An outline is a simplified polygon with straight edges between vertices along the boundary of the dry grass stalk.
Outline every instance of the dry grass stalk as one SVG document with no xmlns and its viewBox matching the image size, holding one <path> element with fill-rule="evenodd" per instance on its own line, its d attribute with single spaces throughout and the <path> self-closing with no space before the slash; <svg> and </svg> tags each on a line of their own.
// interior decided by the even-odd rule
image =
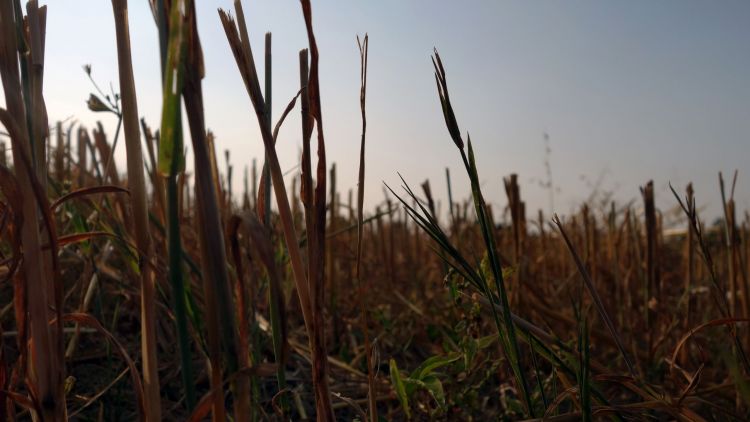
<svg viewBox="0 0 750 422">
<path fill-rule="evenodd" d="M 230 154 L 229 150 L 225 150 L 225 159 L 226 177 L 223 191 L 224 195 L 224 201 L 223 205 L 226 214 L 230 214 L 232 211 L 231 207 L 232 205 L 232 198 L 233 172 L 233 167 L 230 162 Z"/>
<path fill-rule="evenodd" d="M 330 345 L 331 349 L 336 350 L 340 348 L 341 344 L 340 340 L 343 334 L 343 322 L 340 317 L 341 313 L 339 309 L 339 283 L 338 279 L 339 269 L 339 260 L 336 252 L 341 250 L 341 247 L 336 236 L 327 236 L 326 259 L 326 263 L 328 278 L 327 282 L 328 286 L 328 313 L 333 316 L 332 321 L 332 331 L 331 336 L 333 340 Z M 329 172 L 330 188 L 329 193 L 329 233 L 336 233 L 338 230 L 339 211 L 340 203 L 336 189 L 336 163 L 333 163 Z"/>
<path fill-rule="evenodd" d="M 242 202 L 241 209 L 244 211 L 250 209 L 249 184 L 249 168 L 245 164 L 243 174 L 243 187 Z"/>
<path fill-rule="evenodd" d="M 215 167 L 211 142 L 212 136 L 206 132 L 203 106 L 202 81 L 204 73 L 202 50 L 198 34 L 194 1 L 186 5 L 185 21 L 188 26 L 187 49 L 183 95 L 187 114 L 195 160 L 196 178 L 196 205 L 199 211 L 200 223 L 199 235 L 204 273 L 204 289 L 207 297 L 214 296 L 215 300 L 207 310 L 207 314 L 216 316 L 223 357 L 223 364 L 214 357 L 211 363 L 212 374 L 221 374 L 224 368 L 229 376 L 239 370 L 236 321 L 227 267 L 226 246 L 218 195 L 217 180 L 212 171 Z M 248 416 L 244 408 L 249 395 L 246 375 L 234 379 L 232 386 L 235 393 L 235 419 L 242 421 Z"/>
<path fill-rule="evenodd" d="M 317 83 L 317 49 L 311 27 L 310 3 L 302 2 L 312 54 L 308 92 L 302 99 L 310 98 L 310 113 L 303 117 L 303 137 L 312 132 L 313 120 L 318 123 L 318 150 L 317 183 L 314 194 L 303 178 L 303 204 L 312 211 L 305 214 L 308 218 L 308 277 L 305 277 L 288 200 L 284 186 L 283 177 L 276 155 L 270 125 L 266 116 L 265 106 L 250 46 L 240 1 L 234 1 L 240 30 L 226 13 L 219 11 L 226 34 L 252 102 L 260 125 L 287 245 L 296 280 L 296 285 L 314 357 L 313 374 L 318 419 L 332 421 L 333 415 L 328 387 L 323 317 L 325 240 L 326 170 L 325 151 Z M 306 160 L 303 156 L 303 175 Z"/>
<path fill-rule="evenodd" d="M 308 226 L 308 282 L 310 286 L 313 322 L 312 345 L 313 363 L 312 374 L 316 400 L 316 417 L 322 421 L 333 421 L 334 419 L 328 380 L 324 311 L 325 305 L 325 253 L 326 221 L 326 187 L 327 167 L 322 114 L 318 76 L 319 53 L 312 26 L 312 12 L 309 0 L 302 0 L 301 4 L 307 30 L 310 54 L 310 69 L 308 85 L 309 115 L 302 118 L 308 121 L 308 127 L 311 132 L 314 120 L 317 136 L 317 165 L 312 207 L 306 205 L 306 212 L 311 209 L 313 214 L 312 227 Z M 313 188 L 309 183 L 307 189 Z"/>
<path fill-rule="evenodd" d="M 740 239 L 735 208 L 734 194 L 737 180 L 738 172 L 735 171 L 731 186 L 729 197 L 727 198 L 725 191 L 725 185 L 722 173 L 719 174 L 720 189 L 722 200 L 724 215 L 725 242 L 727 250 L 727 274 L 729 294 L 730 308 L 732 315 L 739 314 L 746 318 L 748 317 L 748 306 L 747 275 L 743 270 L 744 268 L 741 263 Z"/>
<path fill-rule="evenodd" d="M 212 420 L 217 421 L 226 420 L 225 398 L 221 362 L 221 347 L 220 324 L 218 316 L 216 312 L 219 307 L 211 277 L 204 277 L 203 282 L 204 299 L 207 311 L 206 318 L 208 358 L 206 364 L 210 381 L 211 388 L 214 392 L 211 402 L 212 414 Z M 201 269 L 203 274 L 209 274 L 212 269 L 209 264 L 211 262 L 203 235 L 201 239 Z M 204 218 L 202 208 L 197 208 L 198 231 L 207 224 Z M 200 193 L 196 190 L 196 197 L 202 197 Z"/>
<path fill-rule="evenodd" d="M 94 142 L 101 158 L 107 157 L 104 163 L 105 170 L 101 184 L 106 184 L 108 180 L 111 180 L 114 185 L 121 185 L 117 165 L 112 159 L 113 153 L 112 149 L 108 142 L 102 125 L 100 121 L 97 121 L 97 127 L 93 130 Z"/>
<path fill-rule="evenodd" d="M 251 184 L 252 188 L 252 193 L 251 195 L 252 201 L 249 205 L 253 208 L 257 208 L 257 188 L 258 184 L 257 169 L 257 159 L 254 158 L 252 161 L 252 180 Z"/>
<path fill-rule="evenodd" d="M 73 163 L 72 152 L 72 135 L 73 129 L 76 125 L 76 121 L 72 121 L 68 126 L 65 137 L 64 154 L 64 164 L 65 180 L 72 180 L 72 167 Z"/>
<path fill-rule="evenodd" d="M 29 57 L 33 66 L 35 87 L 32 99 L 23 97 L 19 69 L 19 52 L 23 52 L 28 46 L 17 46 L 18 35 L 24 25 L 19 8 L 14 9 L 11 2 L 1 2 L 0 7 L 0 73 L 3 84 L 7 110 L 0 109 L 0 120 L 5 127 L 11 140 L 13 159 L 19 191 L 24 193 L 19 212 L 24 218 L 20 229 L 24 255 L 23 272 L 17 277 L 24 277 L 26 287 L 15 292 L 23 294 L 15 297 L 16 315 L 20 324 L 26 317 L 25 313 L 28 305 L 29 338 L 34 340 L 29 344 L 29 357 L 30 378 L 39 406 L 37 417 L 50 421 L 65 420 L 65 403 L 63 387 L 64 367 L 62 363 L 62 331 L 60 323 L 49 324 L 50 308 L 59 316 L 61 311 L 61 296 L 50 261 L 56 261 L 56 236 L 44 206 L 46 201 L 38 175 L 34 170 L 34 156 L 44 156 L 44 145 L 41 137 L 46 129 L 46 114 L 43 110 L 43 100 L 41 96 L 41 84 L 43 57 L 44 22 L 46 14 L 46 7 L 39 9 L 34 1 L 27 5 L 30 22 L 29 33 L 33 42 L 30 48 L 34 49 Z M 41 213 L 45 219 L 45 228 L 42 233 L 49 238 L 53 249 L 50 253 L 43 253 L 37 220 Z M 31 124 L 27 126 L 27 111 L 24 100 L 31 104 Z M 28 130 L 30 126 L 38 136 L 36 145 L 32 143 Z M 27 344 L 20 344 L 20 349 L 25 356 Z M 41 170 L 46 178 L 46 161 Z M 27 298 L 23 297 L 30 291 L 37 292 Z M 26 73 L 28 64 L 21 63 L 22 68 Z M 44 130 L 40 130 L 40 125 L 45 125 Z"/>
<path fill-rule="evenodd" d="M 64 136 L 62 128 L 62 122 L 58 121 L 56 124 L 56 147 L 54 153 L 54 171 L 55 177 L 59 180 L 66 180 L 65 167 L 65 143 Z"/>
<path fill-rule="evenodd" d="M 128 183 L 131 194 L 131 203 L 134 219 L 130 231 L 136 241 L 139 259 L 139 270 L 141 278 L 141 328 L 142 334 L 141 349 L 147 420 L 157 421 L 161 419 L 161 408 L 156 341 L 156 329 L 155 276 L 151 262 L 153 250 L 149 228 L 148 207 L 140 133 L 135 85 L 133 76 L 128 17 L 127 0 L 112 0 L 116 34 L 123 122 L 127 156 Z"/>
<path fill-rule="evenodd" d="M 153 188 L 153 193 L 152 193 L 158 214 L 159 219 L 163 225 L 166 221 L 166 200 L 165 195 L 166 189 L 164 183 L 164 179 L 160 174 L 158 170 L 158 165 L 155 150 L 156 139 L 151 130 L 144 119 L 141 119 L 141 129 L 146 141 L 147 151 L 149 158 L 151 170 L 150 176 Z"/>
<path fill-rule="evenodd" d="M 36 171 L 36 178 L 41 189 L 46 190 L 48 183 L 48 152 L 52 150 L 46 106 L 43 94 L 43 82 L 46 34 L 46 6 L 39 7 L 37 0 L 31 0 L 26 3 L 26 16 L 24 20 L 25 31 L 24 35 L 29 54 L 26 55 L 27 73 L 26 84 L 30 85 L 30 119 L 29 123 L 31 138 L 33 165 Z M 47 274 L 53 274 L 53 257 L 49 254 L 45 253 L 41 262 Z M 63 341 L 59 332 L 52 330 L 52 340 L 59 348 L 58 352 L 62 353 Z M 61 295 L 59 301 L 55 300 L 56 304 L 48 309 L 48 318 L 52 319 L 56 317 L 55 309 L 61 306 Z M 48 277 L 46 281 L 46 288 L 48 292 L 55 292 L 54 277 Z M 42 225 L 41 232 L 41 238 L 49 238 L 50 234 L 45 230 L 52 230 Z M 63 365 L 62 360 L 55 365 Z M 57 355 L 61 359 L 63 355 Z M 44 207 L 41 212 L 45 213 Z"/>
<path fill-rule="evenodd" d="M 79 127 L 78 132 L 78 143 L 77 147 L 78 157 L 78 180 L 77 180 L 79 189 L 87 184 L 86 176 L 88 172 L 88 168 L 87 157 L 88 157 L 87 150 L 89 141 L 88 140 L 88 133 L 86 129 L 82 127 Z"/>
<path fill-rule="evenodd" d="M 211 166 L 210 168 L 212 180 L 214 184 L 214 189 L 220 199 L 223 192 L 220 173 L 218 167 L 216 155 L 215 137 L 209 129 L 206 134 L 205 140 L 206 138 L 207 147 L 210 157 L 210 162 Z M 220 210 L 222 214 L 222 220 L 226 220 L 226 216 L 224 213 L 223 201 L 220 201 Z"/>
<path fill-rule="evenodd" d="M 264 113 L 268 126 L 272 127 L 272 37 L 270 32 L 265 34 L 265 59 L 264 63 L 265 67 Z M 271 209 L 271 182 L 270 169 L 268 165 L 268 158 L 266 153 L 266 156 L 262 171 L 261 189 L 262 201 L 259 201 L 260 206 L 257 211 L 263 222 L 268 226 L 270 225 Z M 274 135 L 274 145 L 276 141 L 276 135 Z"/>
<path fill-rule="evenodd" d="M 263 102 L 254 65 L 251 66 L 252 60 L 249 44 L 243 44 L 233 19 L 224 11 L 220 9 L 219 14 L 233 52 L 258 118 L 264 145 L 268 154 L 274 191 L 282 224 L 285 241 L 288 251 L 307 331 L 311 333 L 311 313 L 309 295 L 309 289 L 299 249 L 296 231 L 294 227 L 288 199 L 285 192 L 283 176 L 273 144 L 271 132 L 263 113 Z M 237 1 L 235 5 L 239 21 L 244 23 L 244 16 L 241 12 L 241 4 Z M 240 24 L 240 29 L 245 25 Z"/>
<path fill-rule="evenodd" d="M 693 326 L 693 311 L 695 299 L 693 292 L 696 285 L 695 265 L 696 267 L 695 233 L 692 225 L 688 221 L 687 228 L 687 232 L 685 240 L 685 293 L 686 297 L 685 302 L 685 317 L 683 325 L 683 329 L 687 331 Z M 687 205 L 692 212 L 694 205 L 693 188 L 692 183 L 688 183 L 686 190 L 686 197 Z M 684 362 L 687 357 L 687 351 L 680 358 Z"/>
<path fill-rule="evenodd" d="M 658 302 L 661 298 L 661 293 L 660 273 L 658 265 L 657 223 L 653 181 L 649 181 L 642 190 L 644 202 L 644 207 L 646 231 L 646 266 L 647 286 L 645 290 L 646 297 L 644 298 L 647 304 L 653 298 Z"/>
<path fill-rule="evenodd" d="M 508 202 L 508 209 L 510 210 L 513 236 L 513 263 L 515 270 L 511 277 L 512 283 L 515 288 L 511 289 L 510 303 L 515 306 L 524 306 L 521 302 L 523 296 L 521 293 L 524 280 L 524 272 L 522 266 L 523 233 L 522 224 L 522 202 L 520 198 L 520 191 L 517 174 L 513 174 L 503 179 Z"/>
<path fill-rule="evenodd" d="M 366 116 L 366 103 L 367 71 L 369 44 L 369 37 L 366 33 L 362 42 L 357 36 L 357 41 L 360 53 L 360 104 L 362 123 L 362 130 L 360 148 L 357 199 L 357 237 L 356 260 L 356 279 L 359 285 L 360 309 L 367 367 L 368 385 L 369 421 L 374 422 L 378 420 L 378 415 L 376 398 L 375 373 L 373 361 L 373 352 L 370 339 L 368 317 L 368 304 L 366 300 L 367 284 L 363 282 L 362 269 L 363 234 L 364 212 L 365 170 L 365 154 L 367 121 Z M 351 190 L 350 192 L 350 204 L 351 202 Z"/>
<path fill-rule="evenodd" d="M 45 188 L 47 183 L 47 161 L 45 144 L 49 136 L 49 127 L 47 119 L 47 113 L 42 91 L 43 87 L 46 17 L 46 6 L 39 7 L 36 0 L 30 0 L 26 5 L 27 16 L 24 23 L 29 26 L 26 35 L 26 42 L 30 54 L 26 56 L 31 97 L 30 101 L 32 121 L 31 127 L 32 159 L 40 184 Z"/>
</svg>

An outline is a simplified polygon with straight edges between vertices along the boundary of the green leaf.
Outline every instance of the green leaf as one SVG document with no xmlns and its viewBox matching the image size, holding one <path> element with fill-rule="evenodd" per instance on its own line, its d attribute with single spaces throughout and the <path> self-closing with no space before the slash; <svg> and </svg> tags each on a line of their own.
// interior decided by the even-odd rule
<svg viewBox="0 0 750 422">
<path fill-rule="evenodd" d="M 184 20 L 178 7 L 172 7 L 170 19 L 170 28 L 169 41 L 163 88 L 163 105 L 158 156 L 158 169 L 164 176 L 175 175 L 185 169 L 185 159 L 183 153 L 183 143 L 181 133 L 181 97 L 183 82 L 184 67 L 187 45 L 186 40 L 188 27 L 184 24 Z"/>
<path fill-rule="evenodd" d="M 410 378 L 423 381 L 425 377 L 438 368 L 449 364 L 461 358 L 461 353 L 455 352 L 442 356 L 433 356 L 424 361 L 419 367 L 414 370 L 410 376 Z"/>
<path fill-rule="evenodd" d="M 408 377 L 402 379 L 403 384 L 404 382 L 405 392 L 407 397 L 411 397 L 418 388 L 424 388 L 424 384 L 422 381 Z"/>
<path fill-rule="evenodd" d="M 484 349 L 495 343 L 498 339 L 498 335 L 497 334 L 479 338 L 477 341 L 477 347 L 480 349 Z"/>
<path fill-rule="evenodd" d="M 425 387 L 430 394 L 435 400 L 440 408 L 444 410 L 445 404 L 445 395 L 442 383 L 435 375 L 428 375 L 423 380 Z"/>
<path fill-rule="evenodd" d="M 409 396 L 414 393 L 418 389 L 422 389 L 428 392 L 433 398 L 441 409 L 443 409 L 445 405 L 445 395 L 442 383 L 435 375 L 428 375 L 422 380 L 412 378 L 408 377 L 403 379 L 406 391 Z"/>
<path fill-rule="evenodd" d="M 400 373 L 396 362 L 394 359 L 390 359 L 389 365 L 390 369 L 390 374 L 393 387 L 405 413 L 408 419 L 412 418 L 411 417 L 406 389 Z"/>
<path fill-rule="evenodd" d="M 478 347 L 477 340 L 469 337 L 463 346 L 464 356 L 464 367 L 467 371 L 470 370 L 473 361 L 477 353 Z"/>
</svg>

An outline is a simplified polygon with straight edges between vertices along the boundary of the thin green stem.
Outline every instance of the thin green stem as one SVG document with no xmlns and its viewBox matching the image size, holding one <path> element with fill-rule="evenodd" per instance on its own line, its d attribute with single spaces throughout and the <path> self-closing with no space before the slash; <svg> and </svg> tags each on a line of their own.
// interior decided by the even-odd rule
<svg viewBox="0 0 750 422">
<path fill-rule="evenodd" d="M 171 284 L 175 309 L 175 315 L 178 333 L 178 342 L 181 364 L 181 377 L 184 385 L 186 406 L 191 412 L 196 405 L 196 396 L 193 383 L 192 368 L 192 359 L 189 341 L 190 337 L 188 330 L 186 299 L 184 281 L 182 270 L 182 251 L 179 218 L 178 189 L 176 174 L 170 174 L 167 178 L 168 241 L 169 257 L 169 279 Z"/>
</svg>

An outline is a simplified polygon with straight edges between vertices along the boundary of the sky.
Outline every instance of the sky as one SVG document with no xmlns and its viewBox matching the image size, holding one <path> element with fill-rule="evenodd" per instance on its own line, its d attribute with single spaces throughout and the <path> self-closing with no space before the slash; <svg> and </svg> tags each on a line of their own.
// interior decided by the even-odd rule
<svg viewBox="0 0 750 422">
<path fill-rule="evenodd" d="M 341 1 L 313 1 L 313 22 L 320 53 L 320 83 L 328 161 L 337 163 L 337 184 L 345 202 L 348 189 L 356 189 L 361 124 L 359 106 L 359 55 L 355 36 L 370 33 L 367 105 L 366 208 L 372 209 L 384 199 L 383 182 L 397 189 L 399 172 L 414 188 L 429 178 L 435 195 L 446 211 L 445 167 L 450 168 L 455 198 L 467 198 L 470 191 L 460 157 L 445 127 L 436 90 L 430 56 L 437 47 L 445 65 L 451 98 L 462 132 L 471 134 L 485 196 L 497 211 L 506 206 L 502 177 L 518 172 L 522 196 L 532 217 L 538 208 L 551 212 L 545 162 L 549 163 L 554 185 L 554 211 L 563 215 L 573 212 L 595 190 L 612 193 L 619 204 L 641 204 L 639 188 L 653 178 L 658 206 L 666 210 L 676 204 L 667 186 L 670 182 L 680 191 L 692 180 L 699 203 L 710 217 L 721 212 L 717 172 L 740 172 L 735 198 L 741 210 L 750 207 L 750 2 L 729 0 L 720 2 L 690 1 L 435 1 L 419 0 Z M 44 91 L 50 121 L 71 118 L 90 128 L 101 118 L 111 138 L 116 122 L 114 116 L 89 112 L 84 103 L 93 89 L 81 66 L 92 64 L 92 75 L 102 88 L 118 82 L 112 4 L 104 0 L 47 0 L 48 12 Z M 217 8 L 234 9 L 230 0 L 197 0 L 198 24 L 206 62 L 204 90 L 207 127 L 216 134 L 218 155 L 229 149 L 235 170 L 233 191 L 242 191 L 242 168 L 264 154 L 255 116 L 218 17 Z M 299 87 L 298 51 L 308 45 L 298 1 L 257 0 L 243 2 L 257 67 L 262 70 L 263 35 L 269 30 L 273 35 L 273 113 L 275 121 Z M 139 112 L 153 128 L 158 127 L 161 107 L 160 69 L 156 28 L 146 0 L 130 1 L 129 17 Z M 282 128 L 277 147 L 283 170 L 293 170 L 298 163 L 301 146 L 299 112 L 295 110 Z M 118 159 L 124 169 L 124 145 L 118 145 Z M 545 153 L 544 133 L 549 134 L 550 154 Z"/>
</svg>

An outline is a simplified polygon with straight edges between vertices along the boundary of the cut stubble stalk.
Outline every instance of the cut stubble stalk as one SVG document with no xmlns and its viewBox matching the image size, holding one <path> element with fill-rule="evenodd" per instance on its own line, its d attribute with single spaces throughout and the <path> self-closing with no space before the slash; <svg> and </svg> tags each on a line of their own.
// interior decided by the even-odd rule
<svg viewBox="0 0 750 422">
<path fill-rule="evenodd" d="M 146 191 L 143 159 L 141 147 L 136 94 L 132 66 L 128 20 L 127 0 L 112 0 L 116 31 L 120 86 L 122 98 L 122 113 L 127 155 L 128 182 L 134 219 L 131 234 L 135 237 L 138 256 L 141 281 L 141 347 L 147 419 L 156 421 L 161 419 L 160 389 L 157 365 L 156 340 L 156 328 L 155 281 L 153 268 L 151 263 L 152 247 L 149 229 L 148 206 Z"/>
</svg>

